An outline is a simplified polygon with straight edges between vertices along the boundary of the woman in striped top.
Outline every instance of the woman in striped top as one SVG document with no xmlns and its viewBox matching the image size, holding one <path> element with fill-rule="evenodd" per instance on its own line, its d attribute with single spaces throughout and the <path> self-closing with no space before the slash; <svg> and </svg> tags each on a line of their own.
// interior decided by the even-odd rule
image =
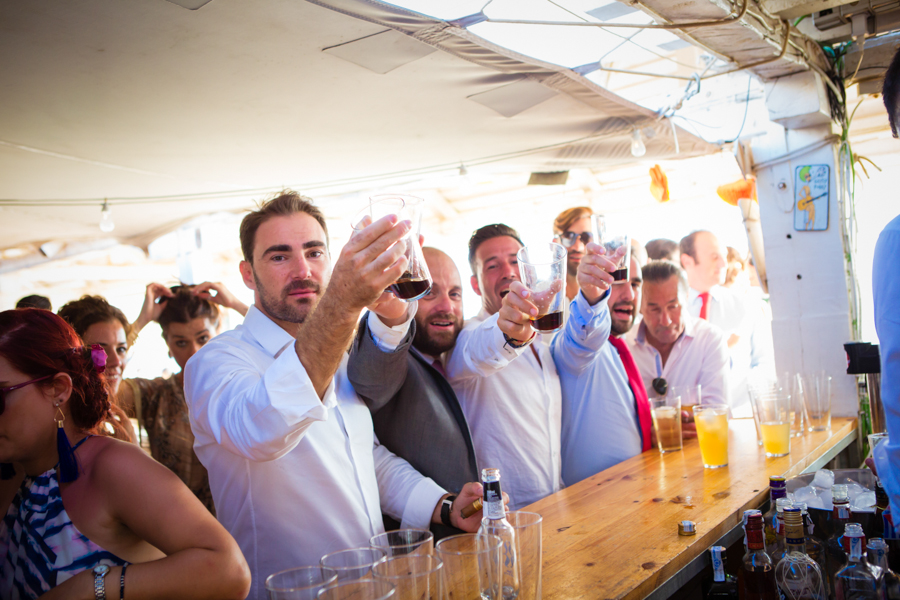
<svg viewBox="0 0 900 600">
<path fill-rule="evenodd" d="M 85 348 L 73 329 L 58 316 L 38 308 L 0 312 L 0 515 L 5 515 L 0 523 L 0 598 L 94 598 L 123 599 L 126 588 L 129 598 L 245 598 L 249 589 L 249 570 L 234 540 L 174 474 L 145 455 L 139 447 L 102 435 L 99 426 L 110 413 L 108 384 L 100 373 L 106 357 L 102 349 Z M 91 571 L 98 565 L 110 567 L 105 576 Z"/>
</svg>

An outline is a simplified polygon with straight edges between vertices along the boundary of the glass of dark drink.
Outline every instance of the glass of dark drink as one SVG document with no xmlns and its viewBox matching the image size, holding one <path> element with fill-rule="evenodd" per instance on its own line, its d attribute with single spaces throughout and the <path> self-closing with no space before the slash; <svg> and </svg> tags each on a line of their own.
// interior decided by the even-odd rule
<svg viewBox="0 0 900 600">
<path fill-rule="evenodd" d="M 518 251 L 517 258 L 522 283 L 531 291 L 530 301 L 537 306 L 539 313 L 531 322 L 534 329 L 542 334 L 557 331 L 562 327 L 565 297 L 565 281 L 567 252 L 561 244 L 552 243 L 523 247 Z"/>
<path fill-rule="evenodd" d="M 595 214 L 592 218 L 594 229 L 595 240 L 604 247 L 607 256 L 611 256 L 620 248 L 624 246 L 626 250 L 619 262 L 616 270 L 611 273 L 614 280 L 614 284 L 630 282 L 631 244 L 630 236 L 621 232 L 614 227 L 610 227 L 610 220 L 605 215 Z"/>
<path fill-rule="evenodd" d="M 358 231 L 388 215 L 397 215 L 400 220 L 409 220 L 412 226 L 409 233 L 396 243 L 405 245 L 405 254 L 408 260 L 407 269 L 396 282 L 387 289 L 400 299 L 409 302 L 423 297 L 431 288 L 433 281 L 428 270 L 419 241 L 420 226 L 424 201 L 418 197 L 402 194 L 383 194 L 371 197 L 368 204 L 353 218 L 353 228 Z"/>
</svg>

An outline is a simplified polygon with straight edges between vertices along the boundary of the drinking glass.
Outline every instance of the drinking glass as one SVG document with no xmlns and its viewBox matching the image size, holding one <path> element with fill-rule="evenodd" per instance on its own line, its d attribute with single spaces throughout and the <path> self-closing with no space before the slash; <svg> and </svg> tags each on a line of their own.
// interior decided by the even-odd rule
<svg viewBox="0 0 900 600">
<path fill-rule="evenodd" d="M 565 296 L 565 283 L 567 256 L 565 248 L 561 244 L 549 243 L 523 247 L 517 252 L 517 259 L 522 283 L 531 291 L 530 301 L 538 307 L 538 316 L 531 320 L 532 327 L 541 334 L 557 331 L 562 327 Z"/>
<path fill-rule="evenodd" d="M 420 298 L 427 294 L 432 285 L 433 281 L 427 267 L 419 240 L 423 200 L 414 196 L 398 194 L 383 194 L 371 197 L 368 205 L 356 214 L 352 222 L 354 230 L 359 231 L 374 222 L 388 215 L 395 214 L 401 220 L 408 220 L 411 224 L 410 232 L 396 243 L 405 245 L 405 255 L 408 260 L 407 270 L 401 275 L 397 282 L 390 286 L 389 290 L 402 300 L 409 302 Z"/>
<path fill-rule="evenodd" d="M 380 580 L 350 580 L 340 582 L 333 586 L 321 589 L 318 594 L 318 600 L 387 600 L 396 598 L 396 592 L 394 587 L 391 583 Z"/>
<path fill-rule="evenodd" d="M 433 555 L 434 537 L 430 530 L 410 528 L 386 532 L 372 537 L 370 541 L 370 547 L 380 549 L 388 557 L 412 554 L 421 555 Z"/>
<path fill-rule="evenodd" d="M 443 591 L 441 575 L 443 564 L 440 559 L 432 555 L 418 555 L 395 556 L 378 563 L 373 568 L 373 575 L 375 579 L 390 582 L 395 588 L 395 600 L 443 600 Z"/>
<path fill-rule="evenodd" d="M 790 451 L 791 425 L 791 395 L 786 393 L 782 390 L 761 394 L 757 400 L 757 406 L 759 413 L 760 427 L 764 449 L 767 457 L 780 457 L 788 455 Z"/>
<path fill-rule="evenodd" d="M 659 396 L 651 398 L 652 420 L 657 439 L 659 451 L 663 453 L 682 450 L 681 398 L 670 391 L 666 396 Z"/>
<path fill-rule="evenodd" d="M 307 566 L 283 571 L 270 575 L 266 580 L 265 584 L 268 600 L 316 600 L 318 593 L 322 588 L 337 584 L 337 574 L 333 569 L 319 566 Z"/>
<path fill-rule="evenodd" d="M 631 243 L 630 236 L 611 226 L 610 221 L 605 215 L 594 214 L 592 218 L 595 236 L 595 240 L 604 247 L 607 256 L 611 256 L 623 245 L 626 249 L 625 253 L 621 258 L 616 269 L 612 274 L 613 278 L 615 282 L 625 282 L 630 281 L 630 273 Z"/>
<path fill-rule="evenodd" d="M 515 530 L 516 550 L 519 571 L 519 592 L 516 600 L 540 600 L 542 595 L 542 515 L 535 513 L 520 511 L 507 513 L 507 519 Z"/>
<path fill-rule="evenodd" d="M 385 552 L 376 548 L 352 548 L 324 555 L 320 560 L 320 565 L 332 569 L 337 572 L 339 581 L 355 580 L 369 577 L 374 564 L 385 559 Z"/>
<path fill-rule="evenodd" d="M 807 412 L 805 404 L 806 388 L 802 378 L 799 373 L 791 373 L 785 372 L 779 378 L 779 388 L 786 394 L 790 395 L 789 411 L 790 435 L 793 437 L 803 435 L 807 432 L 809 426 Z"/>
<path fill-rule="evenodd" d="M 705 468 L 713 469 L 728 466 L 728 407 L 724 405 L 708 404 L 706 405 L 694 405 L 693 411 L 702 460 Z"/>
<path fill-rule="evenodd" d="M 442 573 L 445 595 L 450 598 L 490 600 L 501 600 L 501 552 L 502 540 L 499 536 L 480 534 L 462 534 L 441 539 L 435 546 L 435 552 L 443 563 Z"/>
<path fill-rule="evenodd" d="M 803 377 L 805 394 L 806 408 L 809 418 L 809 431 L 823 431 L 831 429 L 831 407 L 832 393 L 831 378 L 824 370 L 813 374 L 807 374 Z"/>
<path fill-rule="evenodd" d="M 681 397 L 681 406 L 686 407 L 693 406 L 701 403 L 701 385 L 699 384 L 693 385 L 671 386 L 666 395 L 673 395 Z"/>
</svg>

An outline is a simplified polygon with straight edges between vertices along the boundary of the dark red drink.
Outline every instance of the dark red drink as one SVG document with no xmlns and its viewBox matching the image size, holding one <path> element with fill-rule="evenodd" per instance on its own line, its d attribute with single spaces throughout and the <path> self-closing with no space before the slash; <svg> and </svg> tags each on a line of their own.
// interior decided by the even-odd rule
<svg viewBox="0 0 900 600">
<path fill-rule="evenodd" d="M 538 331 L 545 332 L 555 331 L 561 327 L 563 314 L 561 310 L 556 312 L 549 313 L 532 320 L 532 327 Z"/>
<path fill-rule="evenodd" d="M 405 273 L 396 283 L 391 285 L 389 288 L 398 298 L 405 300 L 410 300 L 418 298 L 425 294 L 430 288 L 432 284 L 431 279 L 409 279 L 409 273 Z"/>
<path fill-rule="evenodd" d="M 628 279 L 628 268 L 620 268 L 610 274 L 613 276 L 614 281 L 624 281 Z"/>
</svg>

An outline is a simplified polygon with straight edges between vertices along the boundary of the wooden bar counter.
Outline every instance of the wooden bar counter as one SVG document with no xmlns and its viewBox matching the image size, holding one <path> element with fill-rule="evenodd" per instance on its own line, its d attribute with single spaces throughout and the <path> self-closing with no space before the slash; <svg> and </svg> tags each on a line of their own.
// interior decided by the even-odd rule
<svg viewBox="0 0 900 600">
<path fill-rule="evenodd" d="M 857 438 L 856 419 L 834 418 L 831 431 L 810 433 L 791 439 L 791 455 L 782 458 L 767 458 L 757 439 L 752 419 L 732 420 L 729 426 L 729 466 L 718 469 L 703 469 L 697 440 L 686 440 L 682 451 L 661 455 L 654 448 L 522 509 L 543 515 L 543 599 L 555 600 L 586 598 L 645 598 L 653 594 L 666 597 L 688 565 L 698 565 L 707 549 L 741 525 L 743 511 L 761 506 L 768 498 L 768 476 L 779 475 L 789 478 L 818 469 Z M 697 535 L 688 537 L 678 535 L 678 522 L 687 519 L 696 522 Z"/>
</svg>

